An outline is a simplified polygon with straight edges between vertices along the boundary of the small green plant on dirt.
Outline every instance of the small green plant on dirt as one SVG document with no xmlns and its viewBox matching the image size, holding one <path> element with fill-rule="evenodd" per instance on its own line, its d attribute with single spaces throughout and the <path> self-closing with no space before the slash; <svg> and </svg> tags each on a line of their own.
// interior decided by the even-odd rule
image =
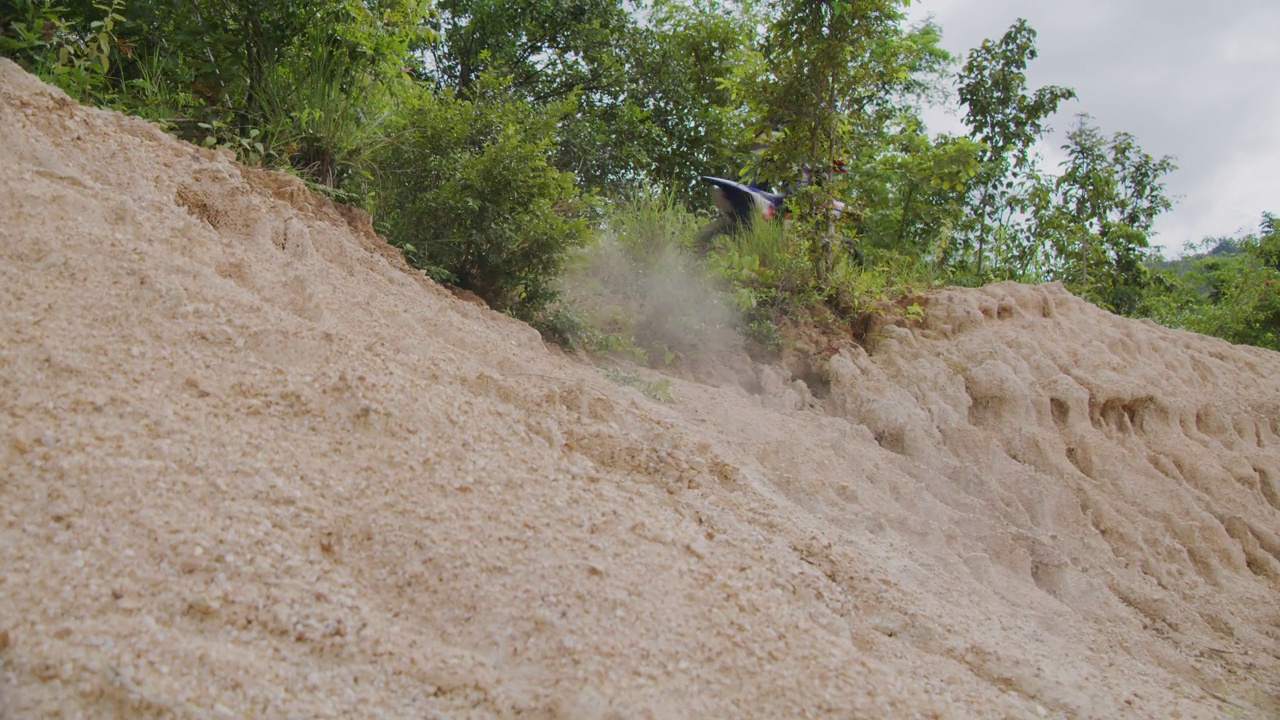
<svg viewBox="0 0 1280 720">
<path fill-rule="evenodd" d="M 907 319 L 918 323 L 923 321 L 925 314 L 924 308 L 917 302 L 913 302 L 903 310 L 904 315 Z"/>
<path fill-rule="evenodd" d="M 877 257 L 870 257 L 866 263 L 859 263 L 842 257 L 833 266 L 829 280 L 830 285 L 828 303 L 837 313 L 854 321 L 856 325 L 866 327 L 881 326 L 905 320 L 921 322 L 925 315 L 925 308 L 918 300 L 921 294 L 938 286 L 942 281 L 931 272 L 927 263 L 891 254 L 884 254 Z"/>
<path fill-rule="evenodd" d="M 783 346 L 783 341 L 777 325 L 771 318 L 761 317 L 748 321 L 743 328 L 744 334 L 748 339 L 757 343 L 762 347 L 770 351 L 779 351 Z"/>
<path fill-rule="evenodd" d="M 815 284 L 804 250 L 793 233 L 782 222 L 757 222 L 734 233 L 720 237 L 708 259 L 708 268 L 713 275 L 728 283 L 738 291 L 740 309 L 744 304 L 742 291 L 750 290 L 748 305 L 775 304 L 784 301 L 792 305 L 801 305 L 817 299 L 817 295 L 804 292 Z"/>
<path fill-rule="evenodd" d="M 544 341 L 553 343 L 566 350 L 576 350 L 586 346 L 593 331 L 588 324 L 584 313 L 578 308 L 560 299 L 552 303 L 530 320 L 531 326 L 538 331 Z M 410 246 L 404 251 L 411 252 L 415 249 Z"/>
<path fill-rule="evenodd" d="M 150 50 L 132 53 L 136 76 L 125 79 L 120 92 L 108 99 L 114 109 L 135 114 L 159 125 L 167 131 L 181 135 L 193 142 L 202 142 L 200 118 L 205 117 L 213 121 L 226 123 L 192 93 L 189 82 L 183 82 L 179 59 L 161 48 L 157 47 Z"/>
<path fill-rule="evenodd" d="M 202 147 L 211 148 L 215 147 L 232 151 L 242 163 L 262 166 L 271 152 L 262 141 L 260 128 L 248 128 L 246 135 L 238 135 L 237 130 L 221 120 L 211 118 L 208 122 L 200 122 L 196 124 L 203 136 L 199 143 Z"/>
<path fill-rule="evenodd" d="M 329 36 L 315 35 L 300 43 L 294 54 L 283 58 L 266 72 L 257 89 L 262 108 L 262 124 L 266 131 L 263 138 L 251 138 L 249 144 L 236 148 L 243 153 L 258 150 L 255 141 L 269 139 L 268 146 L 284 148 L 294 169 L 320 186 L 332 189 L 370 181 L 371 157 L 392 142 L 389 128 L 396 106 L 392 91 L 381 75 L 366 62 L 353 61 Z"/>
<path fill-rule="evenodd" d="M 637 373 L 612 368 L 605 371 L 605 377 L 617 384 L 632 387 L 640 391 L 643 395 L 655 401 L 665 403 L 673 403 L 676 399 L 670 381 L 666 378 L 655 381 L 647 381 Z"/>
<path fill-rule="evenodd" d="M 100 101 L 114 70 L 118 76 L 118 59 L 121 53 L 132 53 L 132 46 L 117 36 L 117 26 L 125 21 L 123 0 L 91 3 L 94 19 L 86 26 L 76 27 L 64 19 L 65 9 L 47 2 L 19 0 L 3 15 L 14 18 L 7 27 L 0 27 L 0 55 L 12 57 L 45 80 L 54 84 L 77 99 Z"/>
<path fill-rule="evenodd" d="M 535 316 L 530 323 L 540 334 L 545 341 L 554 343 L 566 350 L 574 351 L 581 350 L 597 355 L 623 359 L 638 364 L 648 364 L 648 355 L 644 349 L 636 345 L 630 332 L 607 331 L 590 322 L 586 313 L 579 307 L 560 298 Z"/>
<path fill-rule="evenodd" d="M 583 346 L 587 351 L 595 354 L 625 359 L 638 364 L 648 364 L 649 355 L 644 348 L 637 346 L 634 339 L 630 334 L 618 333 L 606 333 L 592 332 L 587 337 Z"/>
</svg>

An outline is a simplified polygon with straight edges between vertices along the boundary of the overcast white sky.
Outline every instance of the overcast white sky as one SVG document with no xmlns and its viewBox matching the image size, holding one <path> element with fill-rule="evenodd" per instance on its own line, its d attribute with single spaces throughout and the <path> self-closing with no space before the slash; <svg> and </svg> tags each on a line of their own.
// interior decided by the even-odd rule
<svg viewBox="0 0 1280 720">
<path fill-rule="evenodd" d="M 1027 70 L 1031 88 L 1055 83 L 1075 88 L 1080 98 L 1066 103 L 1051 123 L 1056 133 L 1041 148 L 1048 167 L 1056 170 L 1063 135 L 1079 112 L 1088 112 L 1106 135 L 1129 131 L 1150 155 L 1175 155 L 1179 169 L 1168 177 L 1167 188 L 1175 200 L 1174 208 L 1157 221 L 1154 243 L 1173 256 L 1189 241 L 1256 230 L 1263 210 L 1280 214 L 1280 0 L 913 0 L 908 12 L 912 20 L 932 15 L 943 30 L 943 46 L 959 57 L 988 38 L 997 39 L 1021 16 L 1037 31 L 1039 56 Z M 932 110 L 925 114 L 932 131 L 959 131 L 962 127 L 958 114 Z"/>
</svg>

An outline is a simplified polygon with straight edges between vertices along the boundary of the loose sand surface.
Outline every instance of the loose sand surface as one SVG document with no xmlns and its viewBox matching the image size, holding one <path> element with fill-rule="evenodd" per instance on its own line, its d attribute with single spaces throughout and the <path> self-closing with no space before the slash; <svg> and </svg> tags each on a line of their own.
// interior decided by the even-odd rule
<svg viewBox="0 0 1280 720">
<path fill-rule="evenodd" d="M 750 382 L 711 385 L 675 380 L 670 404 L 609 381 L 599 368 L 546 347 L 531 328 L 457 297 L 407 269 L 361 216 L 308 193 L 296 179 L 245 167 L 173 139 L 143 121 L 82 107 L 0 59 L 0 716 L 7 718 L 1277 718 L 1280 706 L 1280 354 L 1112 316 L 1054 286 L 1001 285 L 933 294 L 920 327 L 888 327 L 873 351 L 834 346 L 803 383 L 779 367 L 749 364 Z"/>
</svg>

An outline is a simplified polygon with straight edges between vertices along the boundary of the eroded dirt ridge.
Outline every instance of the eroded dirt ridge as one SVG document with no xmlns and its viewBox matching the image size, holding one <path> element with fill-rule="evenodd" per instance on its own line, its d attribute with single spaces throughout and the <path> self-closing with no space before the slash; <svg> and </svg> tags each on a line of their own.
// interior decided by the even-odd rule
<svg viewBox="0 0 1280 720">
<path fill-rule="evenodd" d="M 0 715 L 7 717 L 369 717 L 698 718 L 882 717 L 1265 718 L 1280 714 L 1280 355 L 1110 316 L 1054 287 L 1003 286 L 938 293 L 921 328 L 889 328 L 873 356 L 851 347 L 823 356 L 805 384 L 777 367 L 753 365 L 747 387 L 673 383 L 677 402 L 663 405 L 607 381 L 598 370 L 546 349 L 531 329 L 461 300 L 407 271 L 361 217 L 308 194 L 299 183 L 178 142 L 140 121 L 81 107 L 0 59 L 0 599 Z"/>
</svg>

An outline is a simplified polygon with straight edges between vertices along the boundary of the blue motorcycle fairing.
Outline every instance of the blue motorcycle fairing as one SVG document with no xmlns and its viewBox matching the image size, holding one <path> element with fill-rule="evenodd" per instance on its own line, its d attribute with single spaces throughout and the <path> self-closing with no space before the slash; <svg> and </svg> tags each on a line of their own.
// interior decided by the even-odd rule
<svg viewBox="0 0 1280 720">
<path fill-rule="evenodd" d="M 751 223 L 758 218 L 770 219 L 782 211 L 784 196 L 767 192 L 751 186 L 722 178 L 702 175 L 702 179 L 713 185 L 715 189 L 713 200 L 717 208 L 736 223 Z"/>
<path fill-rule="evenodd" d="M 714 176 L 701 176 L 701 179 L 711 184 L 726 190 L 754 194 L 763 198 L 775 208 L 779 208 L 783 205 L 784 195 L 766 191 L 757 187 Z"/>
</svg>

